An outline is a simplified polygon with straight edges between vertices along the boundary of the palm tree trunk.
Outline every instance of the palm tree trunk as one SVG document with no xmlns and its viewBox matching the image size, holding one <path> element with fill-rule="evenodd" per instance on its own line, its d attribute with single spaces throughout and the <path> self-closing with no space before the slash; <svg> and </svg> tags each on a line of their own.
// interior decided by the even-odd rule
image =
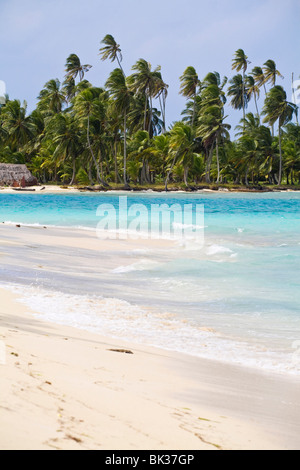
<svg viewBox="0 0 300 470">
<path fill-rule="evenodd" d="M 167 174 L 165 182 L 165 190 L 167 193 L 168 189 L 168 184 L 171 172 L 172 172 L 176 161 L 177 155 L 175 154 L 171 167 Z"/>
<path fill-rule="evenodd" d="M 125 74 L 123 69 L 121 65 L 121 63 L 119 59 L 118 54 L 116 57 L 119 67 L 122 72 L 125 78 Z"/>
<path fill-rule="evenodd" d="M 72 178 L 70 182 L 70 185 L 73 185 L 75 180 L 76 172 L 76 161 L 74 157 L 73 159 L 73 169 Z"/>
<path fill-rule="evenodd" d="M 280 157 L 279 168 L 279 172 L 278 185 L 281 185 L 282 179 L 282 153 L 281 136 L 281 127 L 279 122 L 279 149 Z"/>
<path fill-rule="evenodd" d="M 94 163 L 96 168 L 97 174 L 97 179 L 99 183 L 100 181 L 103 185 L 107 185 L 106 184 L 101 178 L 100 173 L 99 166 L 96 159 L 94 154 L 92 148 L 90 141 L 89 133 L 90 127 L 90 117 L 88 114 L 87 136 L 87 141 L 90 152 Z"/>
<path fill-rule="evenodd" d="M 144 125 L 143 130 L 146 130 L 146 122 L 147 112 L 148 98 L 146 93 L 145 107 L 144 110 Z"/>
<path fill-rule="evenodd" d="M 242 93 L 242 97 L 243 113 L 243 129 L 245 132 L 245 72 L 243 72 L 243 80 Z"/>
<path fill-rule="evenodd" d="M 187 188 L 188 186 L 188 173 L 189 169 L 188 166 L 185 166 L 184 169 L 184 183 Z"/>
<path fill-rule="evenodd" d="M 92 172 L 92 162 L 90 161 L 88 165 L 88 176 L 90 185 L 94 184 L 93 183 Z"/>
<path fill-rule="evenodd" d="M 295 89 L 294 86 L 294 73 L 292 73 L 292 87 L 293 101 L 295 105 L 296 103 Z M 296 117 L 296 122 L 298 126 L 299 124 L 298 118 L 298 114 L 297 112 L 295 113 Z"/>
<path fill-rule="evenodd" d="M 254 97 L 256 109 L 259 120 L 259 124 L 261 122 L 260 118 L 260 114 L 258 108 L 257 100 L 256 95 L 256 93 L 254 93 Z"/>
<path fill-rule="evenodd" d="M 249 169 L 249 165 L 247 165 L 245 175 L 245 184 L 248 188 L 249 184 L 248 177 Z"/>
<path fill-rule="evenodd" d="M 220 181 L 220 168 L 219 155 L 219 151 L 218 138 L 216 138 L 216 150 L 217 166 L 217 183 L 221 182 Z"/>
<path fill-rule="evenodd" d="M 124 184 L 126 188 L 128 186 L 127 179 L 127 170 L 126 172 L 127 166 L 127 114 L 125 110 L 124 115 L 124 160 L 123 167 L 124 165 L 123 172 Z"/>
<path fill-rule="evenodd" d="M 120 180 L 120 176 L 118 171 L 117 156 L 117 142 L 116 139 L 114 144 L 115 145 L 111 144 L 112 149 L 112 153 L 114 157 L 114 161 L 115 175 L 115 184 L 117 184 Z"/>
<path fill-rule="evenodd" d="M 209 183 L 211 182 L 210 177 L 210 173 L 212 160 L 213 154 L 214 143 L 213 143 L 210 148 L 207 156 L 206 169 L 205 180 L 208 184 Z"/>
<path fill-rule="evenodd" d="M 152 137 L 152 131 L 151 133 L 152 129 L 152 99 L 150 96 L 150 103 L 149 116 L 148 133 L 150 137 L 151 139 Z"/>
<path fill-rule="evenodd" d="M 163 135 L 166 131 L 165 122 L 165 112 L 163 99 L 160 94 L 159 97 L 159 101 L 161 110 L 162 120 L 163 122 L 162 131 Z"/>
<path fill-rule="evenodd" d="M 265 83 L 263 83 L 265 94 L 266 96 L 267 94 L 267 92 Z"/>
<path fill-rule="evenodd" d="M 99 163 L 100 169 L 101 179 L 104 180 L 103 171 L 103 166 L 102 153 L 100 148 L 99 151 Z"/>
<path fill-rule="evenodd" d="M 193 108 L 192 123 L 192 128 L 194 125 L 195 118 L 196 104 L 196 93 L 194 97 Z"/>
</svg>

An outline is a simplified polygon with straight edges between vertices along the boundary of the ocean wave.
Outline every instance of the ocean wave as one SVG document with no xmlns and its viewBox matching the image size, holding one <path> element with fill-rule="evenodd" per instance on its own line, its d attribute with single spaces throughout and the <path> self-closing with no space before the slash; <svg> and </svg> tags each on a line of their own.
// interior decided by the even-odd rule
<svg viewBox="0 0 300 470">
<path fill-rule="evenodd" d="M 156 268 L 162 264 L 160 263 L 155 261 L 142 259 L 142 260 L 132 264 L 124 266 L 120 266 L 112 270 L 112 273 L 117 274 L 121 274 L 130 272 L 135 271 L 141 271 L 152 270 Z"/>
<path fill-rule="evenodd" d="M 214 244 L 210 246 L 205 250 L 205 251 L 207 255 L 212 256 L 214 255 L 228 253 L 233 254 L 233 251 L 230 249 L 226 247 L 219 245 Z"/>
</svg>

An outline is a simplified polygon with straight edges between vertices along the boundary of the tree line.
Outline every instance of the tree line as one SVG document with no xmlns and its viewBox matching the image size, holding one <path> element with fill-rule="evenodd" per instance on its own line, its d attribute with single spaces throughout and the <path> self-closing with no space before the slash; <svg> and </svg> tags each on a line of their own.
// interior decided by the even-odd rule
<svg viewBox="0 0 300 470">
<path fill-rule="evenodd" d="M 25 163 L 42 184 L 49 182 L 72 185 L 100 185 L 104 187 L 120 187 L 160 185 L 166 190 L 171 183 L 187 187 L 204 184 L 280 185 L 284 182 L 289 185 L 300 184 L 300 134 L 296 101 L 288 102 L 286 92 L 279 82 L 283 78 L 273 60 L 268 60 L 261 66 L 250 67 L 250 62 L 242 48 L 235 52 L 232 62 L 233 78 L 221 77 L 218 72 L 209 72 L 201 79 L 193 66 L 188 66 L 179 78 L 178 92 L 185 98 L 185 106 L 178 121 L 166 127 L 166 110 L 169 86 L 164 81 L 160 66 L 154 68 L 144 59 L 139 59 L 132 67 L 130 75 L 126 76 L 122 64 L 122 50 L 112 35 L 106 35 L 101 42 L 99 52 L 101 60 L 109 60 L 117 65 L 109 75 L 103 87 L 93 86 L 86 77 L 92 65 L 82 63 L 77 54 L 70 54 L 66 61 L 64 80 L 50 79 L 39 93 L 35 109 L 28 115 L 26 102 L 6 98 L 6 102 L 0 106 L 0 162 L 13 163 Z M 226 102 L 241 113 L 241 119 L 235 130 L 234 140 L 230 135 L 231 126 L 225 113 Z M 248 112 L 248 105 L 253 100 L 256 112 Z"/>
</svg>

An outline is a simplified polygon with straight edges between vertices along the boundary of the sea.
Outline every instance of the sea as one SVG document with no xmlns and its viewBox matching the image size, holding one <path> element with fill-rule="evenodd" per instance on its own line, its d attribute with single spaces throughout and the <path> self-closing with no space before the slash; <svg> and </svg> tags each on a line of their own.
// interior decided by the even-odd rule
<svg viewBox="0 0 300 470">
<path fill-rule="evenodd" d="M 199 192 L 195 193 L 117 192 L 102 193 L 78 192 L 0 194 L 0 286 L 11 289 L 43 319 L 60 324 L 73 326 L 137 344 L 145 344 L 190 355 L 282 374 L 299 375 L 300 371 L 300 192 L 245 193 L 239 192 Z M 58 246 L 42 245 L 28 237 L 22 246 L 9 239 L 1 226 L 18 225 L 39 229 L 45 227 L 59 230 L 66 243 Z M 67 239 L 71 229 L 73 236 L 86 237 L 86 246 L 77 249 L 68 246 Z M 94 238 L 100 241 L 99 250 L 91 250 L 89 244 Z M 101 250 L 101 240 L 110 239 L 110 250 Z"/>
</svg>

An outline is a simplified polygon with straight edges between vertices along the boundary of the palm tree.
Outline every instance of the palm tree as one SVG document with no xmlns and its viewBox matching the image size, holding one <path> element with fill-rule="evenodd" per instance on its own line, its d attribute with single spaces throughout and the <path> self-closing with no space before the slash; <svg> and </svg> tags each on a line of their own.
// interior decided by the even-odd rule
<svg viewBox="0 0 300 470">
<path fill-rule="evenodd" d="M 86 132 L 87 138 L 87 144 L 93 161 L 97 171 L 97 180 L 107 187 L 107 183 L 101 178 L 99 166 L 97 161 L 91 144 L 90 133 L 90 129 L 91 119 L 98 119 L 103 111 L 103 106 L 99 99 L 98 95 L 99 89 L 86 88 L 77 95 L 74 100 L 74 110 L 79 120 L 84 127 L 87 122 Z"/>
<path fill-rule="evenodd" d="M 238 72 L 242 70 L 243 74 L 242 75 L 242 84 L 243 88 L 242 93 L 242 101 L 243 113 L 243 117 L 245 117 L 245 109 L 246 105 L 245 98 L 246 93 L 245 90 L 245 76 L 248 66 L 249 62 L 248 57 L 242 49 L 238 49 L 235 54 L 235 56 L 232 62 L 232 69 L 237 71 Z"/>
<path fill-rule="evenodd" d="M 82 65 L 79 58 L 76 54 L 70 54 L 68 58 L 67 59 L 65 67 L 66 67 L 66 80 L 70 80 L 74 79 L 75 80 L 78 76 L 80 81 L 84 79 L 84 74 L 89 71 L 92 66 L 88 64 Z"/>
<path fill-rule="evenodd" d="M 159 171 L 159 176 L 165 176 L 165 166 L 169 155 L 169 151 L 170 139 L 169 133 L 165 133 L 154 137 L 152 140 L 152 153 L 155 159 L 155 164 L 157 168 Z"/>
<path fill-rule="evenodd" d="M 51 138 L 55 148 L 53 155 L 53 159 L 55 163 L 68 161 L 69 159 L 72 164 L 72 175 L 70 185 L 74 184 L 76 172 L 76 160 L 82 149 L 80 142 L 80 133 L 75 119 L 71 116 L 67 114 L 56 114 L 50 121 L 47 134 Z"/>
<path fill-rule="evenodd" d="M 158 74 L 155 81 L 155 86 L 156 90 L 154 92 L 154 97 L 159 99 L 160 107 L 161 110 L 162 124 L 163 122 L 162 129 L 164 133 L 166 130 L 166 100 L 168 95 L 168 91 L 169 85 L 166 84 L 162 78 L 161 74 Z"/>
<path fill-rule="evenodd" d="M 129 149 L 130 161 L 136 161 L 136 166 L 139 170 L 141 183 L 151 183 L 150 160 L 152 156 L 151 139 L 148 132 L 139 130 L 131 137 L 130 142 Z"/>
<path fill-rule="evenodd" d="M 105 45 L 99 50 L 101 57 L 102 55 L 101 60 L 105 60 L 110 59 L 113 63 L 116 59 L 117 60 L 119 67 L 124 75 L 124 71 L 121 65 L 122 59 L 123 59 L 121 51 L 120 46 L 115 40 L 113 36 L 109 34 L 108 34 L 103 38 L 104 39 L 100 42 Z"/>
<path fill-rule="evenodd" d="M 127 164 L 127 117 L 131 102 L 132 98 L 132 93 L 129 88 L 125 77 L 121 69 L 116 67 L 111 73 L 106 83 L 106 87 L 107 87 L 112 98 L 117 111 L 123 115 L 123 124 L 124 146 L 124 164 L 123 169 L 124 185 L 127 186 L 127 176 L 126 172 Z"/>
<path fill-rule="evenodd" d="M 191 66 L 186 68 L 183 74 L 180 78 L 181 84 L 180 88 L 180 92 L 184 97 L 193 99 L 193 110 L 192 121 L 191 125 L 193 126 L 195 121 L 196 109 L 196 101 L 197 95 L 199 90 L 198 89 L 201 83 L 196 72 L 195 68 Z"/>
<path fill-rule="evenodd" d="M 196 97 L 195 102 L 194 100 L 190 100 L 186 103 L 186 107 L 184 109 L 181 113 L 182 117 L 183 115 L 182 121 L 192 126 L 193 118 L 195 119 L 194 116 L 198 116 L 202 105 L 202 98 L 200 94 L 199 93 Z"/>
<path fill-rule="evenodd" d="M 152 111 L 152 100 L 157 94 L 157 85 L 161 80 L 160 66 L 157 66 L 152 72 L 150 63 L 143 59 L 139 59 L 136 63 L 132 68 L 135 72 L 128 79 L 129 87 L 135 94 L 144 96 L 145 101 L 144 116 L 144 123 L 143 130 L 147 130 L 150 134 L 150 127 Z M 148 107 L 150 116 L 149 121 L 148 129 L 146 128 L 147 116 L 147 111 Z"/>
<path fill-rule="evenodd" d="M 12 147 L 18 151 L 21 151 L 22 147 L 34 138 L 36 131 L 36 129 L 32 120 L 31 116 L 26 116 L 27 108 L 27 103 L 24 101 L 22 106 L 19 100 L 14 100 L 12 101 L 8 101 L 4 107 L 1 112 L 1 117 L 3 130 L 7 133 L 8 140 Z"/>
<path fill-rule="evenodd" d="M 256 85 L 257 83 L 258 88 L 264 87 L 265 95 L 267 91 L 266 92 L 265 80 L 266 78 L 264 72 L 262 68 L 258 66 L 255 66 L 250 74 L 254 78 Z"/>
<path fill-rule="evenodd" d="M 228 81 L 228 79 L 225 75 L 222 81 L 219 73 L 215 71 L 216 72 L 211 72 L 206 75 L 202 83 L 202 87 L 205 88 L 210 87 L 208 86 L 212 85 L 219 88 L 219 94 L 221 99 L 224 104 L 226 103 L 226 96 L 223 90 L 226 85 Z"/>
<path fill-rule="evenodd" d="M 248 75 L 246 79 L 247 85 L 247 95 L 248 101 L 250 101 L 253 95 L 254 99 L 257 113 L 258 118 L 260 116 L 258 108 L 257 101 L 260 95 L 260 91 L 259 87 L 256 83 L 254 78 L 252 75 Z"/>
<path fill-rule="evenodd" d="M 38 97 L 39 102 L 38 103 L 38 107 L 41 111 L 48 112 L 55 114 L 62 112 L 63 105 L 66 101 L 65 95 L 61 89 L 60 81 L 57 79 L 52 79 L 47 82 Z"/>
<path fill-rule="evenodd" d="M 293 101 L 296 105 L 297 104 L 297 100 L 295 91 L 294 80 L 294 74 L 292 71 L 292 91 Z M 296 117 L 296 121 L 297 125 L 299 125 L 298 116 L 298 109 L 297 107 Z M 300 88 L 300 84 L 297 89 L 299 90 Z"/>
<path fill-rule="evenodd" d="M 205 149 L 206 149 L 206 171 L 205 178 L 207 183 L 210 183 L 210 173 L 214 147 L 216 146 L 217 169 L 218 173 L 217 182 L 221 181 L 220 180 L 219 149 L 219 144 L 222 139 L 229 139 L 229 131 L 231 126 L 223 121 L 228 117 L 224 115 L 223 105 L 219 104 L 209 104 L 203 107 L 199 116 L 198 124 L 196 136 L 201 138 Z"/>
<path fill-rule="evenodd" d="M 270 83 L 273 88 L 276 84 L 276 81 L 277 77 L 285 78 L 281 75 L 281 73 L 277 70 L 276 65 L 276 64 L 273 60 L 269 59 L 264 65 L 263 69 L 265 78 L 264 83 Z"/>
<path fill-rule="evenodd" d="M 279 151 L 280 155 L 279 170 L 278 184 L 280 185 L 282 180 L 282 153 L 281 136 L 282 126 L 288 124 L 292 119 L 294 113 L 296 113 L 297 107 L 296 105 L 287 101 L 287 95 L 283 87 L 275 85 L 268 93 L 265 102 L 263 113 L 265 116 L 264 122 L 268 122 L 272 127 L 278 120 L 279 144 Z"/>
<path fill-rule="evenodd" d="M 245 85 L 242 75 L 238 74 L 233 77 L 229 82 L 230 85 L 228 89 L 228 96 L 232 96 L 231 104 L 234 109 L 243 109 L 243 119 L 245 119 L 245 110 L 248 105 L 249 96 L 248 91 Z"/>
<path fill-rule="evenodd" d="M 169 190 L 167 189 L 169 179 L 175 165 L 175 163 L 182 162 L 184 169 L 184 182 L 187 187 L 188 185 L 188 170 L 192 163 L 193 159 L 195 155 L 194 151 L 195 143 L 194 134 L 194 130 L 188 125 L 181 122 L 176 122 L 170 132 L 169 151 L 171 159 L 171 165 L 167 173 L 167 176 L 165 182 L 165 191 Z"/>
<path fill-rule="evenodd" d="M 76 93 L 76 86 L 75 79 L 73 78 L 66 78 L 63 83 L 62 92 L 64 93 L 66 102 L 68 103 L 75 97 Z"/>
<path fill-rule="evenodd" d="M 239 131 L 236 134 L 237 137 L 241 137 L 244 133 L 251 136 L 254 140 L 256 137 L 256 135 L 260 125 L 260 120 L 258 115 L 254 115 L 252 112 L 246 114 L 245 119 L 244 118 L 239 122 L 242 124 L 237 125 L 235 129 Z"/>
</svg>

